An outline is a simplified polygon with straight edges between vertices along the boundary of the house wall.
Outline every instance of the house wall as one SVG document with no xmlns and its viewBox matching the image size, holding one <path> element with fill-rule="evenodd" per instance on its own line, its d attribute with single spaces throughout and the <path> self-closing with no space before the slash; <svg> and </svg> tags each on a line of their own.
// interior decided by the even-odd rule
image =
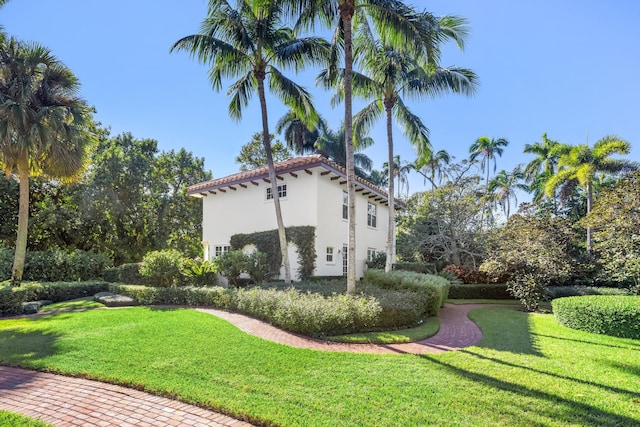
<svg viewBox="0 0 640 427">
<path fill-rule="evenodd" d="M 287 184 L 287 197 L 280 199 L 284 223 L 286 227 L 311 225 L 316 227 L 316 248 L 317 258 L 315 275 L 324 276 L 343 276 L 343 245 L 348 244 L 348 221 L 342 218 L 342 195 L 346 188 L 346 184 L 339 184 L 343 179 L 332 180 L 328 176 L 320 176 L 321 168 L 314 168 L 312 176 L 302 171 L 296 172 L 297 178 L 287 174 L 282 175 L 284 180 L 278 182 L 279 185 Z M 231 236 L 235 234 L 277 229 L 273 200 L 266 200 L 266 189 L 270 184 L 260 180 L 258 186 L 246 182 L 247 189 L 236 185 L 236 191 L 227 188 L 225 193 L 218 191 L 216 195 L 209 195 L 203 199 L 203 240 L 209 244 L 209 257 L 215 257 L 215 247 L 229 245 Z M 386 234 L 388 219 L 388 207 L 377 203 L 377 228 L 367 227 L 367 201 L 373 201 L 359 192 L 356 201 L 357 228 L 356 255 L 356 276 L 363 277 L 368 248 L 384 252 L 386 245 Z M 297 277 L 297 258 L 294 246 L 290 244 L 289 251 L 293 278 Z M 333 247 L 333 262 L 326 262 L 327 247 Z"/>
</svg>

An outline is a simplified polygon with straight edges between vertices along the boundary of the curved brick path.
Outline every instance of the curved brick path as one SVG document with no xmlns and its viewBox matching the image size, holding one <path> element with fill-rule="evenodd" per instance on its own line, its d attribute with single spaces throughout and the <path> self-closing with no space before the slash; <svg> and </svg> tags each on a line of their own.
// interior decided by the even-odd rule
<svg viewBox="0 0 640 427">
<path fill-rule="evenodd" d="M 412 343 L 379 345 L 375 344 L 356 344 L 338 343 L 312 339 L 287 332 L 256 319 L 240 314 L 213 309 L 199 308 L 198 311 L 209 313 L 226 320 L 235 325 L 242 331 L 270 341 L 299 348 L 304 348 L 325 351 L 386 354 L 391 353 L 430 354 L 436 354 L 451 350 L 455 350 L 476 344 L 483 337 L 480 329 L 467 316 L 468 311 L 488 305 L 476 304 L 470 304 L 460 305 L 446 304 L 439 314 L 440 328 L 437 334 L 424 340 Z"/>
<path fill-rule="evenodd" d="M 235 427 L 251 425 L 221 414 L 191 405 L 127 388 L 95 381 L 0 366 L 0 409 L 18 413 L 45 421 L 59 427 L 68 426 L 109 427 L 195 426 L 210 427 L 231 426 Z M 440 330 L 435 336 L 415 343 L 384 345 L 350 344 L 334 343 L 311 339 L 286 332 L 258 320 L 246 316 L 213 309 L 196 309 L 229 321 L 243 331 L 271 341 L 295 347 L 327 351 L 370 353 L 389 353 L 434 354 L 470 346 L 478 342 L 482 336 L 481 330 L 466 316 L 469 310 L 484 306 L 479 304 L 459 305 L 446 304 L 439 314 Z"/>
</svg>

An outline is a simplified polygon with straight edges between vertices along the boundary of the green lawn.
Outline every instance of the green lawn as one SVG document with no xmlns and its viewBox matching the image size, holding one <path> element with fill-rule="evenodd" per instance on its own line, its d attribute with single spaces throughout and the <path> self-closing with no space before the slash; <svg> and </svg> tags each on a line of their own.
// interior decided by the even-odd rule
<svg viewBox="0 0 640 427">
<path fill-rule="evenodd" d="M 24 319 L 0 320 L 0 364 L 28 367 L 91 377 L 133 386 L 168 395 L 266 425 L 307 426 L 369 425 L 516 426 L 636 426 L 640 424 L 640 341 L 591 334 L 558 326 L 551 315 L 525 313 L 509 307 L 492 307 L 475 310 L 470 314 L 486 333 L 479 345 L 460 351 L 428 356 L 329 353 L 291 348 L 259 339 L 243 333 L 228 323 L 206 314 L 186 309 L 166 309 L 138 308 L 117 310 L 98 310 Z"/>
<path fill-rule="evenodd" d="M 416 327 L 396 330 L 341 335 L 328 337 L 327 340 L 339 342 L 352 343 L 368 343 L 381 344 L 404 343 L 419 341 L 430 337 L 436 334 L 439 330 L 440 323 L 438 317 L 430 317 L 421 325 Z"/>
<path fill-rule="evenodd" d="M 41 307 L 40 312 L 43 313 L 62 310 L 72 310 L 94 308 L 104 307 L 104 304 L 98 302 L 94 300 L 94 297 L 85 297 L 76 299 L 52 304 Z"/>
<path fill-rule="evenodd" d="M 51 427 L 51 425 L 38 420 L 37 420 L 23 416 L 22 415 L 0 410 L 0 427 Z"/>
</svg>

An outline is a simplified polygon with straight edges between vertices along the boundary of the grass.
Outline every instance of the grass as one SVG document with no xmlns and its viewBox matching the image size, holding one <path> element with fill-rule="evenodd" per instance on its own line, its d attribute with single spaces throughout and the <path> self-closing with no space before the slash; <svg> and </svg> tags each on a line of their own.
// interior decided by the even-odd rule
<svg viewBox="0 0 640 427">
<path fill-rule="evenodd" d="M 64 310 L 70 310 L 105 307 L 103 304 L 96 301 L 94 301 L 93 297 L 85 297 L 43 306 L 40 310 L 41 313 L 48 312 Z"/>
<path fill-rule="evenodd" d="M 392 331 L 371 332 L 367 333 L 339 335 L 326 338 L 331 341 L 350 343 L 365 343 L 382 344 L 403 343 L 419 341 L 430 337 L 434 335 L 438 332 L 440 323 L 438 317 L 430 317 L 421 325 L 417 327 Z"/>
<path fill-rule="evenodd" d="M 491 307 L 474 310 L 471 315 L 484 331 L 484 338 L 477 346 L 438 355 L 377 355 L 323 352 L 292 348 L 256 338 L 213 316 L 187 309 L 164 310 L 140 307 L 120 310 L 95 310 L 33 318 L 0 320 L 0 364 L 78 375 L 131 386 L 174 397 L 264 425 L 309 426 L 414 425 L 469 426 L 637 426 L 640 422 L 640 357 L 640 341 L 592 334 L 559 326 L 551 315 L 525 313 L 512 307 Z"/>
<path fill-rule="evenodd" d="M 51 425 L 38 420 L 10 412 L 0 410 L 0 426 L 3 427 L 51 427 Z"/>
</svg>

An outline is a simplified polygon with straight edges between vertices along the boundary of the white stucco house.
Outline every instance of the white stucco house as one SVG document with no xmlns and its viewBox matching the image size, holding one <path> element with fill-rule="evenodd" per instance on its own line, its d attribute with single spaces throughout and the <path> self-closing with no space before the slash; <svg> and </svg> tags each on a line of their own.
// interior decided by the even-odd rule
<svg viewBox="0 0 640 427">
<path fill-rule="evenodd" d="M 348 235 L 346 169 L 320 155 L 311 155 L 289 159 L 275 164 L 284 226 L 315 226 L 315 250 L 317 255 L 314 276 L 341 276 L 346 274 L 346 258 Z M 230 250 L 230 237 L 239 233 L 250 233 L 277 229 L 276 218 L 267 166 L 196 184 L 187 189 L 191 196 L 203 198 L 203 243 L 205 247 L 205 258 L 210 259 Z M 388 226 L 389 200 L 387 192 L 358 177 L 356 187 L 357 198 L 356 203 L 356 276 L 362 277 L 367 262 L 376 252 L 385 252 Z M 291 242 L 288 247 L 292 276 L 296 277 L 298 261 L 295 248 Z"/>
</svg>

